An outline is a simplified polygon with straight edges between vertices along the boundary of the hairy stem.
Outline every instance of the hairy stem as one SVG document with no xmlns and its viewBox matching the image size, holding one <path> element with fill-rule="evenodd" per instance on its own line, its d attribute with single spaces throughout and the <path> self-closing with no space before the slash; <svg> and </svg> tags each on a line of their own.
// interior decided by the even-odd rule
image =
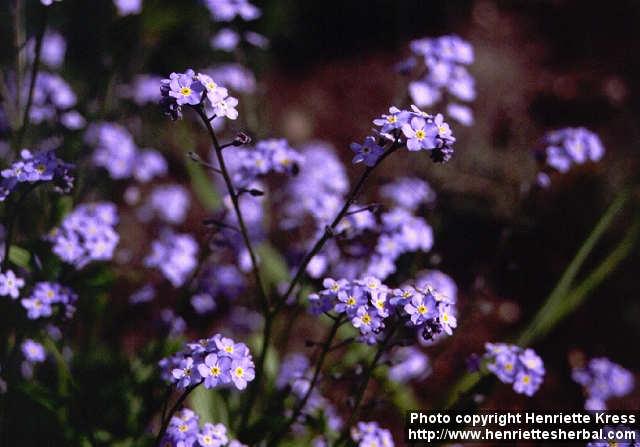
<svg viewBox="0 0 640 447">
<path fill-rule="evenodd" d="M 253 275 L 261 297 L 263 307 L 265 311 L 265 317 L 268 312 L 269 306 L 269 300 L 262 281 L 256 255 L 251 243 L 248 232 L 239 204 L 238 194 L 234 187 L 227 169 L 222 152 L 223 148 L 218 141 L 213 128 L 202 107 L 202 105 L 194 108 L 200 116 L 208 131 L 215 150 L 217 160 L 231 200 L 240 229 L 242 237 L 251 260 Z"/>
<path fill-rule="evenodd" d="M 355 422 L 357 418 L 360 406 L 364 398 L 364 396 L 370 380 L 382 356 L 388 347 L 397 327 L 394 325 L 389 330 L 387 334 L 380 344 L 373 359 L 365 371 L 363 379 L 355 395 L 355 399 L 348 422 L 345 425 L 340 437 L 335 444 L 336 447 L 346 442 L 348 439 L 350 429 Z"/>
<path fill-rule="evenodd" d="M 309 386 L 306 392 L 295 408 L 290 418 L 285 423 L 271 438 L 268 443 L 268 446 L 275 446 L 288 431 L 291 426 L 299 417 L 312 393 L 318 381 L 324 362 L 339 328 L 344 320 L 337 318 L 334 322 L 328 335 L 322 346 L 322 349 L 314 370 Z"/>
<path fill-rule="evenodd" d="M 374 170 L 379 165 L 392 153 L 399 147 L 395 142 L 390 148 L 386 150 L 373 166 L 367 167 L 349 194 L 342 208 L 338 213 L 332 222 L 325 230 L 322 235 L 304 257 L 286 291 L 277 305 L 275 310 L 279 310 L 288 300 L 296 286 L 302 279 L 306 272 L 306 269 L 310 261 L 319 253 L 326 243 L 332 236 L 338 225 L 349 211 L 349 209 L 360 193 L 366 181 Z"/>
<path fill-rule="evenodd" d="M 25 106 L 21 123 L 16 139 L 16 148 L 19 149 L 21 147 L 24 134 L 29 125 L 30 117 L 30 110 L 32 105 L 35 85 L 40 63 L 42 45 L 47 23 L 47 16 L 48 8 L 43 8 L 41 23 L 36 37 L 35 54 L 31 69 L 27 102 Z"/>
<path fill-rule="evenodd" d="M 199 382 L 188 387 L 178 399 L 166 416 L 162 422 L 161 428 L 158 434 L 154 443 L 155 447 L 159 447 L 162 439 L 168 427 L 170 421 L 173 416 L 183 403 L 191 392 L 198 386 L 203 382 Z"/>
</svg>

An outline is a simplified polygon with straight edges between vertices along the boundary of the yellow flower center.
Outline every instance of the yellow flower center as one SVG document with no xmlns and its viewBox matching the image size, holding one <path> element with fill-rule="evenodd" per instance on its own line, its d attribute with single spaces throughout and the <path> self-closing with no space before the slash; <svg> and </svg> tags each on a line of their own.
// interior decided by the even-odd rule
<svg viewBox="0 0 640 447">
<path fill-rule="evenodd" d="M 397 117 L 393 115 L 391 115 L 387 117 L 387 121 L 390 123 L 396 123 L 397 121 Z"/>
<path fill-rule="evenodd" d="M 504 368 L 506 371 L 510 372 L 512 371 L 514 366 L 512 365 L 514 364 L 508 363 L 506 364 L 505 364 Z"/>
<path fill-rule="evenodd" d="M 210 368 L 210 372 L 213 376 L 217 376 L 220 375 L 221 371 L 219 367 L 215 366 Z"/>
<path fill-rule="evenodd" d="M 232 345 L 231 347 L 230 345 L 224 348 L 227 353 L 233 353 L 234 349 Z"/>
<path fill-rule="evenodd" d="M 244 373 L 244 369 L 242 367 L 238 367 L 235 369 L 235 373 L 237 377 L 243 377 Z"/>
<path fill-rule="evenodd" d="M 188 430 L 188 426 L 185 424 L 181 424 L 178 428 L 180 432 L 184 432 L 183 433 L 187 431 Z"/>
<path fill-rule="evenodd" d="M 426 313 L 427 311 L 427 310 L 426 306 L 422 305 L 420 305 L 417 309 L 420 314 L 422 315 Z"/>
<path fill-rule="evenodd" d="M 192 91 L 192 89 L 188 87 L 183 87 L 180 89 L 180 93 L 184 96 L 188 96 L 191 95 Z"/>
<path fill-rule="evenodd" d="M 362 317 L 362 321 L 366 324 L 368 325 L 371 321 L 371 318 L 369 314 L 365 313 Z"/>
<path fill-rule="evenodd" d="M 440 125 L 439 127 L 438 125 L 438 129 L 439 133 L 445 133 L 447 129 L 446 128 L 444 125 Z"/>
<path fill-rule="evenodd" d="M 425 134 L 424 130 L 417 130 L 415 133 L 416 138 L 419 140 L 421 140 L 425 138 Z"/>
<path fill-rule="evenodd" d="M 525 375 L 524 377 L 523 375 L 522 382 L 525 384 L 529 384 L 531 380 L 530 376 L 529 375 Z"/>
<path fill-rule="evenodd" d="M 207 445 L 209 445 L 213 443 L 213 440 L 211 436 L 210 436 L 207 435 L 202 438 L 203 442 Z"/>
<path fill-rule="evenodd" d="M 445 314 L 442 315 L 442 318 L 443 322 L 448 323 L 449 321 L 449 315 L 445 313 Z"/>
<path fill-rule="evenodd" d="M 355 305 L 356 301 L 356 299 L 352 296 L 350 296 L 347 301 L 347 304 L 351 306 Z"/>
</svg>

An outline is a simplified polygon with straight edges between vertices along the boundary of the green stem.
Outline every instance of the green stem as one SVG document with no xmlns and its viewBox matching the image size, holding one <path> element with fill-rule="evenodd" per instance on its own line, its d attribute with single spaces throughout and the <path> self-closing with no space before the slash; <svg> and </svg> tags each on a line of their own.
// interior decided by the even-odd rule
<svg viewBox="0 0 640 447">
<path fill-rule="evenodd" d="M 548 320 L 565 298 L 571 285 L 574 281 L 577 274 L 587 258 L 597 243 L 602 237 L 617 215 L 622 209 L 628 197 L 628 191 L 622 191 L 602 216 L 578 251 L 553 290 L 535 316 L 530 324 L 520 336 L 517 342 L 522 346 L 526 346 L 530 344 L 539 336 L 538 332 L 546 320 Z"/>
<path fill-rule="evenodd" d="M 195 384 L 188 387 L 179 398 L 168 413 L 162 422 L 161 428 L 156 438 L 154 445 L 155 447 L 159 447 L 162 439 L 168 427 L 170 421 L 173 416 L 183 403 L 191 392 L 198 386 L 199 386 L 201 382 Z"/>
<path fill-rule="evenodd" d="M 21 147 L 24 134 L 29 125 L 30 117 L 30 110 L 32 105 L 35 85 L 40 63 L 42 45 L 47 23 L 48 8 L 43 8 L 41 24 L 36 37 L 35 56 L 31 69 L 30 81 L 26 106 L 25 107 L 20 128 L 17 134 L 16 143 L 17 150 Z"/>
<path fill-rule="evenodd" d="M 392 337 L 395 332 L 396 326 L 394 325 L 389 330 L 387 334 L 380 344 L 373 359 L 369 365 L 365 372 L 364 378 L 356 392 L 354 404 L 349 418 L 340 436 L 333 446 L 337 447 L 344 443 L 348 440 L 350 429 L 355 422 L 358 416 L 360 406 L 364 398 L 364 396 L 370 380 L 382 356 L 389 345 Z"/>
<path fill-rule="evenodd" d="M 315 369 L 307 391 L 297 404 L 291 416 L 279 430 L 272 436 L 267 445 L 270 446 L 275 446 L 288 431 L 291 426 L 298 418 L 303 410 L 315 387 L 319 378 L 325 359 L 331 348 L 331 345 L 336 335 L 339 328 L 344 321 L 340 318 L 336 318 L 327 337 L 323 343 L 321 352 L 315 367 Z"/>
</svg>

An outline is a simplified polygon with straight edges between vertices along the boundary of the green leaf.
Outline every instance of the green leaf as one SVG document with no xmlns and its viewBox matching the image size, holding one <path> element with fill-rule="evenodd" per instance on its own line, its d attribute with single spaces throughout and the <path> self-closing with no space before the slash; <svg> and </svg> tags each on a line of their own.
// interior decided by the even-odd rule
<svg viewBox="0 0 640 447">
<path fill-rule="evenodd" d="M 285 282 L 289 279 L 289 270 L 286 262 L 280 253 L 269 243 L 264 243 L 259 246 L 257 250 L 260 261 L 260 266 L 263 277 L 269 286 L 276 286 L 280 283 Z"/>
<path fill-rule="evenodd" d="M 193 391 L 190 397 L 190 401 L 194 411 L 199 414 L 204 422 L 218 423 L 222 423 L 228 426 L 229 424 L 229 416 L 226 402 L 219 393 L 213 390 L 209 390 L 201 386 Z"/>
<path fill-rule="evenodd" d="M 212 181 L 201 166 L 193 162 L 187 162 L 186 166 L 191 181 L 191 185 L 195 193 L 197 198 L 204 208 L 210 211 L 217 210 L 221 205 L 221 200 L 213 185 Z"/>
<path fill-rule="evenodd" d="M 31 257 L 30 252 L 22 248 L 15 245 L 12 245 L 9 250 L 9 259 L 11 263 L 25 269 L 29 270 L 29 264 Z"/>
</svg>

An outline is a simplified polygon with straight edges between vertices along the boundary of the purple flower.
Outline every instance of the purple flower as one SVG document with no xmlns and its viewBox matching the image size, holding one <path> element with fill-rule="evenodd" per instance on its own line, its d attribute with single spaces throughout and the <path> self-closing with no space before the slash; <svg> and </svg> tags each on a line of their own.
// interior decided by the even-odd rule
<svg viewBox="0 0 640 447">
<path fill-rule="evenodd" d="M 585 368 L 575 368 L 572 372 L 572 376 L 573 380 L 582 385 L 587 398 L 585 405 L 585 409 L 596 410 L 606 410 L 606 400 L 612 397 L 621 397 L 630 393 L 634 386 L 634 381 L 633 374 L 619 365 L 612 362 L 606 358 L 603 357 L 591 359 Z"/>
<path fill-rule="evenodd" d="M 45 361 L 46 357 L 46 353 L 44 347 L 40 344 L 31 339 L 26 339 L 21 346 L 21 350 L 25 358 L 28 362 L 35 363 L 40 363 Z"/>
<path fill-rule="evenodd" d="M 364 162 L 365 165 L 371 167 L 375 165 L 380 156 L 384 153 L 384 149 L 376 143 L 375 138 L 370 136 L 365 139 L 363 144 L 351 143 L 350 147 L 356 154 L 351 162 L 355 163 Z"/>
<path fill-rule="evenodd" d="M 59 228 L 53 230 L 47 239 L 53 243 L 52 251 L 64 261 L 72 265 L 77 269 L 81 269 L 92 261 L 103 261 L 111 259 L 119 240 L 119 236 L 113 227 L 118 221 L 117 211 L 114 204 L 106 202 L 99 202 L 80 205 L 65 218 Z"/>
<path fill-rule="evenodd" d="M 597 162 L 603 157 L 605 150 L 600 138 L 594 133 L 584 128 L 566 128 L 550 132 L 545 135 L 543 142 L 543 149 L 537 152 L 538 158 L 550 168 L 562 173 L 567 172 L 574 165 L 582 164 L 590 161 Z"/>
<path fill-rule="evenodd" d="M 427 377 L 431 372 L 431 368 L 429 358 L 422 352 L 418 349 L 413 347 L 403 347 L 395 349 L 391 357 L 392 365 L 389 370 L 389 378 L 394 381 L 403 383 L 414 379 L 421 380 Z"/>
<path fill-rule="evenodd" d="M 356 426 L 351 429 L 351 437 L 358 447 L 369 447 L 374 446 L 387 447 L 394 447 L 394 442 L 392 437 L 390 431 L 379 427 L 378 422 L 358 422 Z"/>
<path fill-rule="evenodd" d="M 487 343 L 484 359 L 488 361 L 487 369 L 493 373 L 504 383 L 512 383 L 515 392 L 531 396 L 536 392 L 542 383 L 545 373 L 544 366 L 542 360 L 533 350 L 529 349 L 524 350 L 514 345 Z"/>
<path fill-rule="evenodd" d="M 215 354 L 210 354 L 205 357 L 204 362 L 197 366 L 199 374 L 204 378 L 204 384 L 205 388 L 212 388 L 221 383 L 228 383 L 231 379 L 229 374 L 231 362 L 231 358 L 224 356 L 219 356 Z"/>
<path fill-rule="evenodd" d="M 237 16 L 246 21 L 254 20 L 261 16 L 261 11 L 247 0 L 205 0 L 205 3 L 211 14 L 214 21 L 219 21 L 226 22 L 231 21 Z"/>
<path fill-rule="evenodd" d="M 9 296 L 14 300 L 18 298 L 20 293 L 20 289 L 25 285 L 25 281 L 15 275 L 15 274 L 12 270 L 8 270 L 4 273 L 0 273 L 0 296 Z"/>
<path fill-rule="evenodd" d="M 168 95 L 176 100 L 177 105 L 181 106 L 185 104 L 192 105 L 197 105 L 201 103 L 203 98 L 203 93 L 206 89 L 203 85 L 195 76 L 195 72 L 189 68 L 185 73 L 171 73 L 170 78 Z"/>
<path fill-rule="evenodd" d="M 123 16 L 135 14 L 139 14 L 142 10 L 142 0 L 113 0 L 114 4 L 116 7 L 120 16 Z"/>
<path fill-rule="evenodd" d="M 355 314 L 352 318 L 351 321 L 354 327 L 358 328 L 360 330 L 361 334 L 366 335 L 370 333 L 378 330 L 383 324 L 381 320 L 372 309 L 369 308 L 365 305 L 358 308 Z"/>
<path fill-rule="evenodd" d="M 407 149 L 411 151 L 417 151 L 423 149 L 430 150 L 440 146 L 436 137 L 439 133 L 438 127 L 432 123 L 428 123 L 424 118 L 418 117 L 413 117 L 410 121 L 402 126 L 402 130 L 407 139 Z"/>
<path fill-rule="evenodd" d="M 212 48 L 221 50 L 229 52 L 234 50 L 240 42 L 240 37 L 238 33 L 228 28 L 223 28 L 211 38 L 210 43 Z"/>
<path fill-rule="evenodd" d="M 416 326 L 422 325 L 422 324 L 436 316 L 435 304 L 429 296 L 422 294 L 418 294 L 411 297 L 411 302 L 404 305 L 403 309 L 410 317 L 412 323 Z"/>
<path fill-rule="evenodd" d="M 193 237 L 187 234 L 179 234 L 169 230 L 166 230 L 161 233 L 160 238 L 152 243 L 151 252 L 144 260 L 146 267 L 154 267 L 158 268 L 174 287 L 179 287 L 184 284 L 188 277 L 196 267 L 197 261 L 198 247 Z"/>
<path fill-rule="evenodd" d="M 248 382 L 253 380 L 255 376 L 254 363 L 250 358 L 244 357 L 239 358 L 235 359 L 231 362 L 231 378 L 235 386 L 240 390 L 242 390 L 246 388 Z"/>
<path fill-rule="evenodd" d="M 173 378 L 176 380 L 176 384 L 178 388 L 186 388 L 197 381 L 199 379 L 197 375 L 197 370 L 194 370 L 194 362 L 192 357 L 188 357 L 183 359 L 180 363 L 178 368 L 173 369 L 172 374 Z"/>
<path fill-rule="evenodd" d="M 216 309 L 216 303 L 214 299 L 210 294 L 204 293 L 194 295 L 191 299 L 191 305 L 195 310 L 197 314 L 202 315 L 212 312 Z"/>
</svg>

